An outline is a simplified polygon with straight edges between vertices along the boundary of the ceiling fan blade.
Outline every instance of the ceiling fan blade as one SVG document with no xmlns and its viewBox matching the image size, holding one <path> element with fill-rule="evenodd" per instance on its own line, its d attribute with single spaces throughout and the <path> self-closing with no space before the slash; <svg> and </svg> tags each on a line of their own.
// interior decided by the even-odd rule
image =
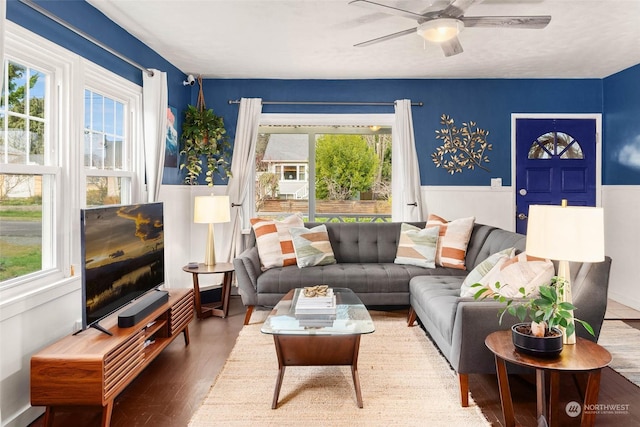
<svg viewBox="0 0 640 427">
<path fill-rule="evenodd" d="M 384 36 L 373 39 L 363 42 L 354 45 L 354 47 L 363 47 L 389 40 L 406 35 L 411 34 L 416 34 L 416 28 L 412 28 L 406 30 L 394 33 Z"/>
<path fill-rule="evenodd" d="M 463 52 L 463 49 L 457 36 L 451 39 L 440 43 L 442 49 L 446 57 L 454 56 Z"/>
<path fill-rule="evenodd" d="M 417 13 L 386 5 L 372 1 L 368 0 L 354 0 L 348 3 L 351 5 L 356 5 L 366 7 L 377 10 L 377 11 L 407 18 L 414 20 L 423 18 L 423 16 Z"/>
<path fill-rule="evenodd" d="M 464 23 L 465 28 L 476 27 L 493 27 L 510 28 L 533 29 L 541 29 L 546 27 L 551 20 L 551 16 L 481 16 L 479 17 L 464 17 L 458 18 Z"/>
<path fill-rule="evenodd" d="M 476 0 L 456 0 L 442 11 L 439 15 L 443 17 L 459 18 L 463 16 L 466 11 Z"/>
</svg>

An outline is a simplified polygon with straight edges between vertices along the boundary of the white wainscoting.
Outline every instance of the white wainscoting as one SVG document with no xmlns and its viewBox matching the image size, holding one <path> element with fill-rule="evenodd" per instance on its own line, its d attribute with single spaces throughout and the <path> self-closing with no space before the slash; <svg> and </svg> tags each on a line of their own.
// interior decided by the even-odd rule
<svg viewBox="0 0 640 427">
<path fill-rule="evenodd" d="M 605 253 L 612 258 L 612 265 L 609 288 L 609 298 L 640 311 L 640 283 L 638 267 L 640 263 L 640 213 L 640 186 L 603 186 L 602 205 L 604 209 L 605 227 Z"/>
<path fill-rule="evenodd" d="M 428 214 L 435 214 L 448 220 L 452 220 L 457 218 L 474 216 L 477 223 L 495 226 L 511 231 L 515 231 L 514 204 L 514 199 L 512 187 L 505 187 L 475 186 L 471 187 L 451 186 L 423 186 L 422 191 L 424 210 Z"/>
</svg>

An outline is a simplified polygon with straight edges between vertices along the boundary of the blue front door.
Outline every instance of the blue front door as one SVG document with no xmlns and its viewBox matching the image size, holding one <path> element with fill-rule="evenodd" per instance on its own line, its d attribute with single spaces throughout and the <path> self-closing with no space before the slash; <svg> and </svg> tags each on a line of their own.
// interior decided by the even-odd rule
<svg viewBox="0 0 640 427">
<path fill-rule="evenodd" d="M 516 121 L 516 229 L 518 233 L 526 234 L 527 217 L 530 204 L 548 204 L 559 205 L 562 199 L 567 199 L 569 205 L 596 206 L 596 119 L 537 119 L 523 118 Z"/>
</svg>

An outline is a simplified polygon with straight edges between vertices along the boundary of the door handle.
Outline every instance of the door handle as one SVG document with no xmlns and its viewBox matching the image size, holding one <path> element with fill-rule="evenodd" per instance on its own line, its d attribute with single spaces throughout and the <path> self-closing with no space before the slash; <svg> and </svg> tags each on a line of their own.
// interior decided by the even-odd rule
<svg viewBox="0 0 640 427">
<path fill-rule="evenodd" d="M 520 220 L 524 220 L 528 218 L 528 216 L 527 215 L 523 213 L 519 213 L 517 216 L 518 219 Z"/>
</svg>

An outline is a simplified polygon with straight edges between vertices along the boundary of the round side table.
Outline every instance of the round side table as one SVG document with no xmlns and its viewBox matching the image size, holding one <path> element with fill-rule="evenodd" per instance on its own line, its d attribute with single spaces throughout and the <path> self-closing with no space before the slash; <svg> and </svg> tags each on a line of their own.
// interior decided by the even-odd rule
<svg viewBox="0 0 640 427">
<path fill-rule="evenodd" d="M 188 265 L 183 267 L 183 271 L 187 272 L 192 274 L 193 281 L 195 305 L 197 317 L 201 319 L 212 316 L 222 317 L 223 318 L 227 317 L 231 289 L 232 277 L 234 269 L 233 264 L 229 263 L 217 263 L 213 265 L 206 265 L 200 262 L 197 267 L 191 268 Z M 222 299 L 216 302 L 202 304 L 198 276 L 201 274 L 223 274 Z"/>
<path fill-rule="evenodd" d="M 602 368 L 606 367 L 611 361 L 611 355 L 606 349 L 591 341 L 581 338 L 577 338 L 577 342 L 571 345 L 565 344 L 559 356 L 552 358 L 535 357 L 518 352 L 513 345 L 511 331 L 492 332 L 485 340 L 485 345 L 494 353 L 495 357 L 504 420 L 506 426 L 515 426 L 514 410 L 510 391 L 506 366 L 506 362 L 536 369 L 536 385 L 537 419 L 544 416 L 549 426 L 558 424 L 557 402 L 559 398 L 560 372 L 588 372 L 588 378 L 583 407 L 588 407 L 597 403 Z M 591 411 L 582 411 L 581 426 L 593 426 L 595 422 L 595 412 Z M 545 371 L 549 371 L 550 382 L 548 406 L 545 394 Z"/>
</svg>

